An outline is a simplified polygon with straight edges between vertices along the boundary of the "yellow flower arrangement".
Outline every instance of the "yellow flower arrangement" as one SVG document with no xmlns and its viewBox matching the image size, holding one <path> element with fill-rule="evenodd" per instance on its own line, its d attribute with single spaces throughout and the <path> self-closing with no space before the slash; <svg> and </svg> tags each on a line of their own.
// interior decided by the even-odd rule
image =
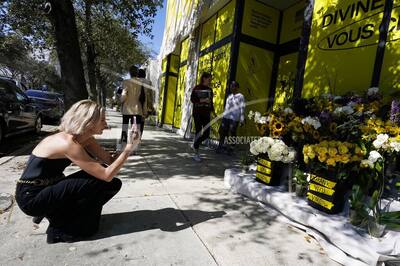
<svg viewBox="0 0 400 266">
<path fill-rule="evenodd" d="M 400 127 L 390 121 L 383 121 L 380 119 L 368 119 L 360 129 L 361 129 L 362 135 L 362 139 L 366 140 L 370 140 L 375 139 L 378 134 L 387 134 L 393 137 L 400 135 Z"/>
<path fill-rule="evenodd" d="M 312 159 L 313 161 L 316 157 L 320 163 L 324 163 L 328 166 L 335 166 L 339 163 L 342 164 L 347 164 L 353 162 L 359 162 L 365 157 L 365 152 L 358 145 L 346 142 L 334 141 L 326 141 L 326 140 L 317 144 L 309 145 L 304 145 L 303 150 L 304 161 L 307 165 Z"/>
</svg>

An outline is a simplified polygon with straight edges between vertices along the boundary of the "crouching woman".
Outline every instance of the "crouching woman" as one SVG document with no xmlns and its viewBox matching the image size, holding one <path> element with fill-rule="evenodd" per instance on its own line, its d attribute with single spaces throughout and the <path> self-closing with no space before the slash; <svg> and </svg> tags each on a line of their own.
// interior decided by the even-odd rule
<svg viewBox="0 0 400 266">
<path fill-rule="evenodd" d="M 16 201 L 23 212 L 34 217 L 38 223 L 43 216 L 49 220 L 49 226 L 47 232 L 47 243 L 72 242 L 91 235 L 97 232 L 103 205 L 119 192 L 122 184 L 120 180 L 114 177 L 119 171 L 130 154 L 140 142 L 140 132 L 132 130 L 126 146 L 122 153 L 114 158 L 98 144 L 93 135 L 102 133 L 107 126 L 105 118 L 105 113 L 101 106 L 91 100 L 83 100 L 76 103 L 66 112 L 61 121 L 58 133 L 49 136 L 44 139 L 35 147 L 30 156 L 25 169 L 21 177 L 17 182 L 16 195 Z M 81 170 L 65 177 L 62 171 L 72 163 L 76 164 Z"/>
</svg>

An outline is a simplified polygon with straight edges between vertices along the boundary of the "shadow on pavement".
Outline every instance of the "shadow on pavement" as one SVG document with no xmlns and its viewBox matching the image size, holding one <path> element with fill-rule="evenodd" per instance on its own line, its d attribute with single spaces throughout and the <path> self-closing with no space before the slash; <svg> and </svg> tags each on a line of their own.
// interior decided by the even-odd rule
<svg viewBox="0 0 400 266">
<path fill-rule="evenodd" d="M 127 234 L 149 230 L 158 229 L 168 232 L 174 232 L 186 229 L 196 224 L 204 222 L 209 220 L 223 217 L 226 213 L 223 211 L 217 211 L 211 212 L 195 210 L 180 210 L 172 208 L 166 208 L 158 210 L 144 210 L 120 213 L 108 214 L 102 215 L 100 225 L 99 232 L 89 240 L 94 240 L 106 238 L 119 235 Z M 190 220 L 186 217 L 190 217 Z"/>
</svg>

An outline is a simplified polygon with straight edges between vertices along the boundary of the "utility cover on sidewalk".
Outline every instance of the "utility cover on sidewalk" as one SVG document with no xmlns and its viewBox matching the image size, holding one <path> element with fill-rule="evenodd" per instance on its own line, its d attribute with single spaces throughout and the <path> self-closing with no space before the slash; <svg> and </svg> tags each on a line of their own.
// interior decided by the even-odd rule
<svg viewBox="0 0 400 266">
<path fill-rule="evenodd" d="M 5 193 L 1 193 L 0 196 L 0 214 L 8 210 L 11 206 L 13 202 L 13 196 L 11 194 Z"/>
</svg>

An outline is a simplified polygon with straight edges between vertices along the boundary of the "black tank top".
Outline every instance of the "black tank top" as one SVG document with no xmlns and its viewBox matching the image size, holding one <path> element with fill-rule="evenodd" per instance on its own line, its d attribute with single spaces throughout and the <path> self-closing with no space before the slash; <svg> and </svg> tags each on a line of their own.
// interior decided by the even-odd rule
<svg viewBox="0 0 400 266">
<path fill-rule="evenodd" d="M 62 174 L 66 167 L 70 165 L 71 161 L 67 158 L 53 159 L 39 157 L 31 154 L 26 167 L 22 174 L 21 179 L 28 180 L 40 178 L 41 179 L 54 179 L 58 177 Z"/>
</svg>

